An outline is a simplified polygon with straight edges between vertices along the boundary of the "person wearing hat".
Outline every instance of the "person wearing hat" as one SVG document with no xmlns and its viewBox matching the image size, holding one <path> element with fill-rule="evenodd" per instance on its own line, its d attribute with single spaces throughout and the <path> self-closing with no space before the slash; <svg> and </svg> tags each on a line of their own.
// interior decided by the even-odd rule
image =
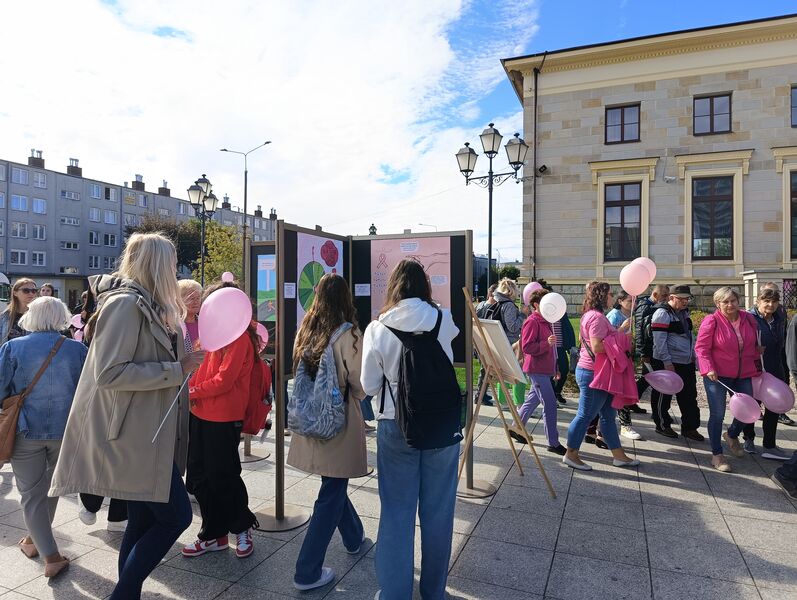
<svg viewBox="0 0 797 600">
<path fill-rule="evenodd" d="M 705 439 L 697 430 L 700 424 L 700 413 L 697 402 L 693 325 L 689 316 L 688 305 L 692 295 L 688 285 L 677 285 L 672 288 L 667 301 L 660 304 L 652 317 L 651 326 L 653 341 L 653 350 L 652 365 L 655 371 L 665 369 L 676 373 L 683 381 L 683 389 L 675 395 L 681 412 L 681 434 L 688 439 L 701 442 Z M 669 413 L 672 397 L 654 391 L 651 396 L 652 411 L 657 433 L 672 438 L 677 438 L 678 434 L 671 427 L 673 421 Z"/>
</svg>

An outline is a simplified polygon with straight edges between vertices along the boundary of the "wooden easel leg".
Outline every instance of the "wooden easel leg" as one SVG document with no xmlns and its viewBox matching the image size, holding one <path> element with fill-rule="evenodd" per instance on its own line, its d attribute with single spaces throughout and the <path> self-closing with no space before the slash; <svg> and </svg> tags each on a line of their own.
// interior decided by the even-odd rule
<svg viewBox="0 0 797 600">
<path fill-rule="evenodd" d="M 519 460 L 519 455 L 515 448 L 514 443 L 509 433 L 511 427 L 504 416 L 503 411 L 499 405 L 498 408 L 498 413 L 501 419 L 502 423 L 509 446 L 513 454 L 514 460 L 521 475 L 524 475 L 523 470 Z M 498 398 L 496 385 L 493 381 L 491 387 L 492 387 L 495 398 Z M 503 387 L 505 394 L 507 390 L 505 382 L 499 380 L 498 385 Z M 510 404 L 511 410 L 515 408 Z M 507 395 L 507 399 L 511 396 Z"/>
<path fill-rule="evenodd" d="M 534 447 L 531 442 L 532 438 L 530 434 L 526 431 L 525 427 L 523 427 L 523 432 L 528 441 L 528 446 L 535 460 L 552 498 L 556 499 L 556 494 L 544 468 Z M 540 403 L 544 411 L 544 407 L 542 400 L 541 390 L 536 386 L 533 380 L 531 380 L 530 385 L 534 386 L 535 390 L 539 397 Z"/>
<path fill-rule="evenodd" d="M 473 438 L 476 424 L 480 412 L 481 402 L 486 392 L 487 386 L 490 380 L 489 373 L 486 373 L 477 397 L 476 407 L 472 417 L 472 419 L 465 438 L 465 452 L 463 452 L 458 469 L 458 481 L 461 477 L 462 473 L 465 464 L 471 451 L 471 445 Z"/>
</svg>

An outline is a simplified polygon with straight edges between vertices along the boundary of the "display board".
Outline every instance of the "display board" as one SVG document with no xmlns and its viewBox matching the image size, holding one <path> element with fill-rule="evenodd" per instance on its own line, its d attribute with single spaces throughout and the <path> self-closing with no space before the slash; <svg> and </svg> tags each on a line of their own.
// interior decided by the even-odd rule
<svg viewBox="0 0 797 600">
<path fill-rule="evenodd" d="M 273 240 L 269 242 L 253 242 L 250 247 L 250 271 L 248 279 L 250 286 L 249 294 L 255 304 L 256 314 L 256 320 L 265 326 L 269 334 L 269 338 L 265 354 L 273 358 L 275 354 L 276 343 L 277 307 L 277 261 L 276 244 Z"/>
<path fill-rule="evenodd" d="M 430 233 L 353 237 L 351 244 L 351 283 L 360 326 L 363 330 L 371 320 L 377 318 L 385 302 L 387 281 L 393 269 L 402 259 L 411 258 L 421 263 L 429 276 L 432 287 L 433 300 L 445 308 L 450 309 L 459 334 L 452 344 L 455 363 L 460 366 L 467 363 L 470 321 L 464 299 L 460 291 L 463 286 L 472 287 L 472 240 L 470 231 L 458 232 L 434 232 Z"/>
</svg>

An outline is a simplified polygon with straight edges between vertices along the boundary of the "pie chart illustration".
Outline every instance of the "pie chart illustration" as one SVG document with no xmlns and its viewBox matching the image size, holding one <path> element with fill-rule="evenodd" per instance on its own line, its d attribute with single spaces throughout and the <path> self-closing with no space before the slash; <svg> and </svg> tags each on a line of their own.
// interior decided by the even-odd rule
<svg viewBox="0 0 797 600">
<path fill-rule="evenodd" d="M 315 294 L 315 288 L 325 273 L 323 266 L 319 262 L 313 261 L 306 264 L 301 272 L 298 283 L 298 298 L 301 305 L 306 312 L 309 309 L 313 302 Z"/>
</svg>

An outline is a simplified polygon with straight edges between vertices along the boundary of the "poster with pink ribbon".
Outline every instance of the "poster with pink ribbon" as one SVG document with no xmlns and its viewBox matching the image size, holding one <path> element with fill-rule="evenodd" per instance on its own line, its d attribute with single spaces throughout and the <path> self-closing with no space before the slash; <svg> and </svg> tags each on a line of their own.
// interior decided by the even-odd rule
<svg viewBox="0 0 797 600">
<path fill-rule="evenodd" d="M 409 258 L 416 260 L 422 264 L 430 279 L 433 300 L 445 308 L 451 309 L 450 279 L 451 275 L 451 241 L 449 237 L 419 237 L 421 238 L 385 239 L 376 239 L 371 242 L 371 318 L 376 319 L 385 303 L 388 279 L 393 269 L 402 259 Z"/>
</svg>

